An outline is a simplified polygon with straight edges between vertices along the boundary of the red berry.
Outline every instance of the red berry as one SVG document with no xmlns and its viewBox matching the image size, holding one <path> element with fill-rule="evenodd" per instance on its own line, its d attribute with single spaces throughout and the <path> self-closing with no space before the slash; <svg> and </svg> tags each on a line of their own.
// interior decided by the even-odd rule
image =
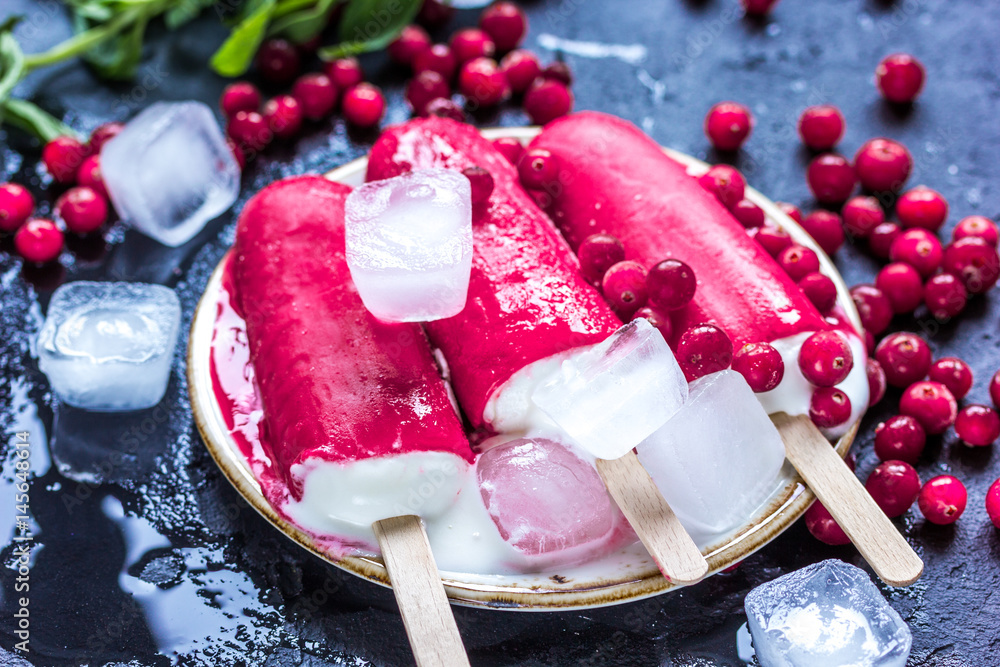
<svg viewBox="0 0 1000 667">
<path fill-rule="evenodd" d="M 28 221 L 18 229 L 14 237 L 14 244 L 17 251 L 26 261 L 41 264 L 55 260 L 59 255 L 63 247 L 64 237 L 62 232 L 52 220 L 36 218 Z"/>
<path fill-rule="evenodd" d="M 713 325 L 706 324 L 693 327 L 683 333 L 678 342 L 676 352 L 677 359 L 689 382 L 708 374 L 724 370 L 731 365 L 733 358 L 733 348 L 731 340 L 725 331 Z"/>
<path fill-rule="evenodd" d="M 758 393 L 773 390 L 778 386 L 783 378 L 784 370 L 784 362 L 779 352 L 773 347 L 766 343 L 750 343 L 743 346 L 734 356 L 732 362 L 732 369 L 742 375 L 754 392 Z"/>
<path fill-rule="evenodd" d="M 878 272 L 876 279 L 876 286 L 889 298 L 895 313 L 910 313 L 923 301 L 923 285 L 919 272 L 913 267 L 906 263 L 890 263 Z"/>
<path fill-rule="evenodd" d="M 923 451 L 926 444 L 926 432 L 917 420 L 907 415 L 897 415 L 878 425 L 875 430 L 874 445 L 874 451 L 882 461 L 899 460 L 915 465 Z"/>
<path fill-rule="evenodd" d="M 481 57 L 492 58 L 496 53 L 496 45 L 486 32 L 477 28 L 467 28 L 455 32 L 450 39 L 449 45 L 459 65 Z"/>
<path fill-rule="evenodd" d="M 901 189 L 910 175 L 913 163 L 910 153 L 902 144 L 887 138 L 877 138 L 864 143 L 855 156 L 854 165 L 856 175 L 863 188 L 874 192 L 897 191 Z"/>
<path fill-rule="evenodd" d="M 616 312 L 624 319 L 629 319 L 634 312 L 645 305 L 647 300 L 646 277 L 646 269 L 640 264 L 633 261 L 621 261 L 610 267 L 605 273 L 602 280 L 602 292 L 605 298 Z"/>
<path fill-rule="evenodd" d="M 880 402 L 884 397 L 887 387 L 887 381 L 885 373 L 880 363 L 876 360 L 872 358 L 868 358 L 866 362 L 866 374 L 869 386 L 869 407 L 873 406 Z"/>
<path fill-rule="evenodd" d="M 874 335 L 870 331 L 864 330 L 865 345 L 865 349 L 868 354 L 873 354 L 876 347 L 876 343 Z"/>
<path fill-rule="evenodd" d="M 407 83 L 405 97 L 412 110 L 419 115 L 425 115 L 428 103 L 437 98 L 447 98 L 450 94 L 450 89 L 446 80 L 438 73 L 432 70 L 425 70 L 418 74 Z"/>
<path fill-rule="evenodd" d="M 991 521 L 996 528 L 1000 529 L 1000 478 L 990 486 L 986 496 L 986 507 L 987 513 Z"/>
<path fill-rule="evenodd" d="M 254 111 L 240 111 L 235 114 L 227 127 L 227 133 L 242 149 L 256 152 L 262 150 L 271 142 L 273 135 L 268 122 L 263 115 Z"/>
<path fill-rule="evenodd" d="M 506 75 L 512 91 L 516 94 L 524 93 L 541 74 L 541 66 L 535 54 L 527 50 L 519 49 L 509 52 L 500 62 L 500 68 Z"/>
<path fill-rule="evenodd" d="M 831 278 L 819 272 L 815 272 L 804 276 L 797 284 L 820 313 L 826 313 L 832 309 L 836 303 L 837 297 L 837 292 L 835 284 Z"/>
<path fill-rule="evenodd" d="M 559 175 L 558 160 L 549 151 L 542 149 L 533 149 L 526 152 L 523 158 L 519 160 L 517 167 L 520 180 L 525 188 L 535 190 L 545 189 L 556 183 Z"/>
<path fill-rule="evenodd" d="M 610 267 L 624 260 L 625 256 L 624 247 L 619 239 L 609 234 L 595 234 L 586 238 L 580 245 L 577 252 L 581 266 L 581 270 L 585 278 L 592 283 L 599 284 Z"/>
<path fill-rule="evenodd" d="M 500 1 L 486 8 L 481 14 L 479 24 L 483 31 L 488 34 L 495 44 L 498 51 L 502 53 L 512 50 L 520 44 L 526 34 L 528 25 L 527 18 L 524 13 L 514 2 Z"/>
<path fill-rule="evenodd" d="M 442 26 L 452 19 L 455 9 L 448 0 L 423 0 L 423 2 L 417 16 L 417 21 L 428 28 L 437 28 Z"/>
<path fill-rule="evenodd" d="M 435 71 L 447 80 L 451 80 L 458 65 L 456 59 L 449 46 L 442 44 L 435 44 L 417 54 L 413 61 L 413 71 L 418 74 L 423 71 Z"/>
<path fill-rule="evenodd" d="M 1000 370 L 991 379 L 989 387 L 989 391 L 991 399 L 995 407 L 1000 408 Z"/>
<path fill-rule="evenodd" d="M 738 202 L 744 199 L 745 189 L 745 180 L 738 170 L 728 165 L 714 165 L 706 173 L 699 177 L 698 182 L 705 190 L 711 193 L 728 209 L 732 210 Z"/>
<path fill-rule="evenodd" d="M 884 211 L 876 198 L 869 196 L 856 196 L 846 202 L 841 212 L 845 229 L 852 237 L 867 238 L 875 228 L 885 222 Z"/>
<path fill-rule="evenodd" d="M 425 107 L 424 111 L 427 116 L 432 117 L 445 117 L 460 122 L 466 122 L 465 113 L 459 105 L 451 99 L 439 97 L 431 100 Z"/>
<path fill-rule="evenodd" d="M 90 187 L 73 187 L 60 196 L 55 205 L 56 214 L 63 220 L 69 230 L 76 234 L 86 234 L 94 231 L 101 227 L 107 219 L 108 209 L 107 201 Z"/>
<path fill-rule="evenodd" d="M 324 72 L 331 81 L 338 93 L 343 94 L 351 88 L 361 83 L 364 78 L 363 72 L 359 62 L 355 57 L 349 57 L 327 62 L 324 67 Z M 447 75 L 450 77 L 451 73 Z"/>
<path fill-rule="evenodd" d="M 792 240 L 786 231 L 779 227 L 766 225 L 758 229 L 754 237 L 772 257 L 776 257 L 784 250 L 792 244 Z"/>
<path fill-rule="evenodd" d="M 929 345 L 919 336 L 913 333 L 899 332 L 887 336 L 880 342 L 875 351 L 875 356 L 885 371 L 888 383 L 896 387 L 906 387 L 926 377 L 932 363 L 932 353 Z"/>
<path fill-rule="evenodd" d="M 227 144 L 240 168 L 241 171 L 245 169 L 246 165 L 246 155 L 243 149 L 231 138 L 227 137 Z"/>
<path fill-rule="evenodd" d="M 997 225 L 991 219 L 978 215 L 973 215 L 964 218 L 959 222 L 953 231 L 952 239 L 956 241 L 962 238 L 971 237 L 979 237 L 986 241 L 992 246 L 997 247 L 1000 236 Z"/>
<path fill-rule="evenodd" d="M 299 133 L 303 120 L 303 112 L 299 101 L 291 95 L 280 95 L 271 99 L 264 105 L 263 114 L 269 129 L 276 138 L 283 139 L 290 139 Z"/>
<path fill-rule="evenodd" d="M 948 203 L 941 194 L 925 186 L 918 186 L 900 195 L 896 205 L 896 213 L 903 228 L 917 227 L 933 231 L 938 230 L 946 220 L 948 209 Z"/>
<path fill-rule="evenodd" d="M 765 222 L 765 215 L 762 209 L 748 199 L 743 199 L 736 204 L 732 209 L 733 216 L 747 229 L 754 229 L 762 227 Z"/>
<path fill-rule="evenodd" d="M 972 294 L 982 293 L 990 289 L 1000 277 L 1000 257 L 996 248 L 983 239 L 976 237 L 965 237 L 948 245 L 943 252 L 942 269 L 960 280 L 968 292 Z"/>
<path fill-rule="evenodd" d="M 792 280 L 796 282 L 811 273 L 818 272 L 820 268 L 818 255 L 811 249 L 796 244 L 792 244 L 779 254 L 777 260 L 779 264 L 786 272 Z"/>
<path fill-rule="evenodd" d="M 848 421 L 851 415 L 852 408 L 850 399 L 843 391 L 835 387 L 816 387 L 810 401 L 810 418 L 819 428 L 831 428 L 842 425 Z"/>
<path fill-rule="evenodd" d="M 933 363 L 928 372 L 928 379 L 944 384 L 959 401 L 968 394 L 973 384 L 973 374 L 971 368 L 963 361 L 955 357 L 945 357 Z"/>
<path fill-rule="evenodd" d="M 34 209 L 34 199 L 28 190 L 19 184 L 9 182 L 0 184 L 0 230 L 7 232 L 14 232 L 27 221 Z"/>
<path fill-rule="evenodd" d="M 486 57 L 480 57 L 468 61 L 461 65 L 458 77 L 458 89 L 467 98 L 471 104 L 488 107 L 497 105 L 509 96 L 510 90 L 506 77 L 493 59 Z"/>
<path fill-rule="evenodd" d="M 1000 416 L 990 407 L 979 405 L 968 405 L 959 411 L 955 423 L 955 429 L 956 433 L 962 441 L 971 446 L 987 446 L 993 444 L 1000 435 Z"/>
<path fill-rule="evenodd" d="M 345 93 L 342 105 L 344 116 L 348 123 L 361 128 L 369 128 L 377 125 L 385 113 L 386 105 L 385 99 L 380 89 L 372 84 L 363 82 L 350 89 Z"/>
<path fill-rule="evenodd" d="M 566 85 L 558 81 L 547 79 L 540 79 L 530 86 L 524 98 L 523 105 L 525 110 L 534 124 L 543 125 L 570 112 L 573 108 L 574 100 L 572 93 Z"/>
<path fill-rule="evenodd" d="M 332 112 L 339 97 L 339 93 L 330 78 L 324 74 L 312 73 L 301 76 L 295 83 L 292 90 L 292 95 L 298 102 L 303 115 L 307 118 L 313 120 L 320 120 Z"/>
<path fill-rule="evenodd" d="M 931 479 L 921 488 L 918 499 L 918 505 L 921 512 L 929 522 L 939 525 L 947 525 L 956 522 L 967 506 L 967 491 L 963 483 L 952 475 L 942 475 Z"/>
<path fill-rule="evenodd" d="M 930 278 L 924 286 L 924 301 L 930 311 L 932 316 L 943 321 L 954 317 L 961 313 L 967 304 L 968 294 L 966 289 L 959 279 L 947 273 L 936 275 Z"/>
<path fill-rule="evenodd" d="M 832 105 L 820 105 L 807 108 L 799 118 L 798 128 L 799 134 L 804 144 L 812 150 L 821 151 L 830 150 L 841 138 L 845 130 L 845 120 L 838 108 Z"/>
<path fill-rule="evenodd" d="M 777 207 L 784 213 L 797 223 L 801 224 L 803 218 L 800 208 L 794 205 L 786 202 L 775 202 Z"/>
<path fill-rule="evenodd" d="M 832 256 L 843 244 L 845 237 L 840 216 L 835 213 L 824 210 L 818 210 L 811 213 L 802 221 L 801 225 L 813 238 L 826 254 Z"/>
<path fill-rule="evenodd" d="M 260 47 L 256 56 L 256 65 L 262 77 L 271 83 L 283 84 L 291 82 L 298 74 L 300 70 L 300 56 L 295 46 L 285 39 L 268 39 Z"/>
<path fill-rule="evenodd" d="M 869 248 L 874 256 L 888 260 L 892 243 L 902 232 L 901 227 L 895 223 L 891 222 L 886 222 L 876 226 L 871 232 L 869 236 Z"/>
<path fill-rule="evenodd" d="M 882 291 L 873 285 L 863 284 L 851 288 L 850 292 L 859 314 L 863 327 L 874 335 L 881 334 L 889 325 L 894 314 L 891 303 Z"/>
<path fill-rule="evenodd" d="M 904 232 L 894 240 L 890 247 L 890 259 L 894 262 L 902 262 L 914 267 L 924 277 L 932 275 L 940 266 L 943 256 L 943 249 L 939 240 L 931 233 L 924 229 L 914 228 Z"/>
<path fill-rule="evenodd" d="M 78 170 L 76 180 L 79 185 L 91 188 L 101 196 L 107 199 L 108 195 L 100 167 L 100 154 L 94 154 L 85 159 Z"/>
<path fill-rule="evenodd" d="M 846 379 L 854 364 L 852 351 L 844 337 L 835 331 L 824 331 L 812 334 L 803 344 L 799 353 L 798 364 L 803 376 L 811 383 L 819 387 L 832 387 Z"/>
<path fill-rule="evenodd" d="M 649 272 L 647 276 L 647 292 L 652 303 L 658 308 L 669 311 L 683 308 L 693 299 L 696 289 L 697 281 L 693 270 L 685 263 L 675 259 L 666 259 L 655 265 Z"/>
<path fill-rule="evenodd" d="M 957 404 L 954 397 L 944 384 L 927 381 L 921 381 L 910 385 L 904 392 L 900 402 L 900 413 L 915 417 L 929 434 L 941 434 L 954 423 L 957 416 Z"/>
<path fill-rule="evenodd" d="M 722 151 L 736 151 L 750 135 L 754 121 L 751 112 L 743 105 L 733 102 L 721 102 L 711 108 L 705 118 L 704 128 L 706 135 L 717 150 Z"/>
<path fill-rule="evenodd" d="M 560 82 L 567 86 L 571 86 L 573 81 L 573 75 L 568 65 L 562 61 L 555 61 L 545 67 L 542 71 L 541 76 L 546 79 Z"/>
<path fill-rule="evenodd" d="M 917 97 L 923 87 L 925 72 L 921 63 L 911 55 L 899 53 L 888 56 L 881 61 L 875 71 L 877 85 L 882 94 L 888 101 L 896 103 L 910 103 Z"/>
<path fill-rule="evenodd" d="M 432 43 L 427 31 L 418 25 L 410 24 L 403 28 L 399 35 L 387 48 L 388 55 L 396 63 L 407 66 L 411 65 L 416 55 L 425 49 L 430 47 Z"/>
<path fill-rule="evenodd" d="M 668 316 L 653 308 L 646 306 L 636 311 L 632 318 L 633 321 L 640 318 L 644 318 L 654 327 L 659 330 L 665 341 L 669 341 L 672 336 L 672 323 Z"/>
<path fill-rule="evenodd" d="M 87 157 L 89 152 L 87 147 L 74 137 L 66 136 L 59 136 L 46 144 L 42 152 L 42 160 L 47 170 L 58 183 L 69 184 L 74 182 L 78 170 L 83 161 Z"/>
<path fill-rule="evenodd" d="M 876 503 L 889 518 L 893 518 L 903 515 L 917 499 L 921 489 L 921 485 L 919 477 L 913 466 L 906 462 L 898 460 L 889 460 L 878 465 L 869 476 L 865 484 L 866 489 Z"/>
<path fill-rule="evenodd" d="M 816 539 L 826 544 L 834 546 L 850 544 L 850 539 L 825 507 L 817 499 L 805 513 L 804 518 L 807 529 Z"/>
<path fill-rule="evenodd" d="M 125 129 L 125 124 L 121 122 L 108 122 L 100 125 L 93 130 L 89 138 L 88 147 L 90 154 L 94 155 L 99 154 L 103 145 L 121 133 Z"/>
<path fill-rule="evenodd" d="M 826 204 L 836 204 L 846 201 L 854 190 L 856 182 L 856 176 L 853 168 L 844 156 L 831 153 L 816 156 L 807 167 L 807 180 L 809 187 L 817 201 Z"/>
<path fill-rule="evenodd" d="M 227 119 L 232 118 L 238 111 L 258 111 L 261 103 L 261 95 L 257 87 L 246 81 L 237 81 L 225 87 L 220 98 L 220 108 Z"/>
<path fill-rule="evenodd" d="M 758 16 L 758 17 L 766 15 L 777 2 L 779 0 L 740 0 L 746 14 L 752 16 Z"/>
<path fill-rule="evenodd" d="M 471 187 L 471 199 L 474 204 L 482 204 L 488 200 L 494 189 L 495 185 L 494 180 L 489 171 L 479 166 L 473 166 L 463 169 L 462 173 L 469 179 Z"/>
<path fill-rule="evenodd" d="M 522 157 L 525 153 L 525 149 L 522 143 L 516 139 L 511 137 L 497 138 L 493 141 L 493 145 L 512 165 L 517 165 Z"/>
</svg>

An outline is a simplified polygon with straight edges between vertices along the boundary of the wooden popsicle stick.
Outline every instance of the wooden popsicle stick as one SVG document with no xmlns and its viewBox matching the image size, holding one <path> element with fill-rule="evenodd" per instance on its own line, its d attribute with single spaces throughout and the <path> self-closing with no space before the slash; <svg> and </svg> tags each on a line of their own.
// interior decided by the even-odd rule
<svg viewBox="0 0 1000 667">
<path fill-rule="evenodd" d="M 468 666 L 469 662 L 432 553 L 426 533 L 419 517 L 410 514 L 374 522 L 373 526 L 412 650 L 418 667 L 455 667 Z"/>
<path fill-rule="evenodd" d="M 597 459 L 597 469 L 608 490 L 650 554 L 654 559 L 665 578 L 674 583 L 691 585 L 705 577 L 708 570 L 708 564 L 639 461 L 635 453 L 631 451 L 619 458 L 611 460 Z"/>
<path fill-rule="evenodd" d="M 907 586 L 919 578 L 924 570 L 922 561 L 865 489 L 858 479 L 807 415 L 791 417 L 783 412 L 771 416 L 784 442 L 788 459 L 881 579 L 891 586 Z"/>
</svg>

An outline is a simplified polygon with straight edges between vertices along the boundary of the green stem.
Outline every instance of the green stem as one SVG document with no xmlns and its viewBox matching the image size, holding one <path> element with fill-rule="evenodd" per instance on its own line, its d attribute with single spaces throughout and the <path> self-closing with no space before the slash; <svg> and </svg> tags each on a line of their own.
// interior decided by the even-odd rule
<svg viewBox="0 0 1000 667">
<path fill-rule="evenodd" d="M 272 18 L 279 18 L 302 9 L 312 8 L 316 3 L 316 0 L 287 0 L 276 5 Z"/>
<path fill-rule="evenodd" d="M 121 32 L 127 28 L 149 12 L 149 6 L 142 5 L 126 10 L 106 23 L 80 33 L 45 52 L 26 56 L 24 63 L 26 73 L 35 69 L 52 65 L 67 59 L 83 54 L 95 46 Z"/>
</svg>

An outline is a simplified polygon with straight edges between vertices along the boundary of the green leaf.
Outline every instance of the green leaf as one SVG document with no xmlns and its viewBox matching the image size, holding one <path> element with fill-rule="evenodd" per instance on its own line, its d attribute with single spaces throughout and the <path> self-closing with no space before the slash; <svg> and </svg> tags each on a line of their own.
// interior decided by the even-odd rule
<svg viewBox="0 0 1000 667">
<path fill-rule="evenodd" d="M 165 12 L 164 19 L 165 23 L 169 29 L 173 30 L 184 25 L 195 18 L 205 9 L 213 5 L 216 0 L 178 0 Z"/>
<path fill-rule="evenodd" d="M 24 100 L 11 98 L 0 104 L 0 121 L 21 129 L 38 137 L 45 144 L 60 135 L 76 136 L 75 132 L 55 118 L 32 103 Z"/>
<path fill-rule="evenodd" d="M 94 45 L 83 54 L 83 59 L 91 65 L 97 74 L 103 78 L 118 80 L 126 80 L 132 78 L 141 60 L 143 39 L 148 19 L 146 15 L 140 14 L 132 25 L 122 32 Z M 85 32 L 90 27 L 84 19 L 74 17 L 79 33 Z"/>
<path fill-rule="evenodd" d="M 7 99 L 14 87 L 20 80 L 25 73 L 24 55 L 12 32 L 20 17 L 11 17 L 0 26 L 0 101 Z"/>
<path fill-rule="evenodd" d="M 248 69 L 256 52 L 266 33 L 267 26 L 274 11 L 276 0 L 264 0 L 253 14 L 249 16 L 233 29 L 230 35 L 220 48 L 214 54 L 210 62 L 213 69 L 222 76 L 233 77 L 241 75 Z"/>
<path fill-rule="evenodd" d="M 412 22 L 420 8 L 421 0 L 350 0 L 340 23 L 340 44 L 334 47 L 323 49 L 320 54 L 324 58 L 337 57 L 382 49 L 388 45 L 406 25 Z"/>
<path fill-rule="evenodd" d="M 316 4 L 310 8 L 297 11 L 275 19 L 268 28 L 268 35 L 284 35 L 294 42 L 299 44 L 309 41 L 321 33 L 326 26 L 333 11 L 340 0 L 317 0 Z"/>
</svg>

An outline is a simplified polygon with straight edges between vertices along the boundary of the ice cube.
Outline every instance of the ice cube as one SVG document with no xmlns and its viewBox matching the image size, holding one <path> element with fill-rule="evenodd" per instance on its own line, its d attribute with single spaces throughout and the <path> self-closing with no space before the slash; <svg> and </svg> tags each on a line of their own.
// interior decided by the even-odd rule
<svg viewBox="0 0 1000 667">
<path fill-rule="evenodd" d="M 347 198 L 345 212 L 346 258 L 354 282 L 366 308 L 379 319 L 392 322 L 429 321 L 454 316 L 464 308 L 469 284 L 472 254 L 471 187 L 466 176 L 451 170 L 434 168 L 414 171 L 394 178 L 368 183 L 355 189 Z"/>
<path fill-rule="evenodd" d="M 102 147 L 101 154 L 101 171 L 111 199 L 119 216 L 143 233 L 168 246 L 176 247 L 190 240 L 211 220 L 229 208 L 236 201 L 240 186 L 240 169 L 210 109 L 201 102 L 190 101 L 175 103 L 160 102 L 151 105 L 130 121 L 122 132 Z"/>
<path fill-rule="evenodd" d="M 121 411 L 145 409 L 157 404 L 165 393 L 180 322 L 180 305 L 173 291 L 163 286 L 134 283 L 105 283 L 80 281 L 63 285 L 53 294 L 37 343 L 41 371 L 46 373 L 53 389 L 64 403 L 79 408 L 97 411 Z"/>
<path fill-rule="evenodd" d="M 785 458 L 783 443 L 777 430 L 742 376 L 734 371 L 727 370 L 701 377 L 691 383 L 688 401 L 664 426 L 637 447 L 638 457 L 681 522 L 697 540 L 741 525 L 770 495 Z"/>
<path fill-rule="evenodd" d="M 812 565 L 759 586 L 751 591 L 745 599 L 745 608 L 757 658 L 762 667 L 841 667 L 853 665 L 871 667 L 903 667 L 910 652 L 912 637 L 909 629 L 898 613 L 891 608 L 865 572 L 851 565 L 832 559 Z"/>
<path fill-rule="evenodd" d="M 680 409 L 688 396 L 688 384 L 673 354 L 659 331 L 643 318 L 625 325 L 603 342 L 576 353 L 564 360 L 556 374 L 536 388 L 531 400 L 578 444 L 597 458 L 615 459 L 628 452 L 658 429 Z"/>
<path fill-rule="evenodd" d="M 504 540 L 526 555 L 535 556 L 561 551 L 607 538 L 615 528 L 617 511 L 594 468 L 567 449 L 554 441 L 542 438 L 519 438 L 487 449 L 477 460 L 477 475 L 483 501 Z"/>
</svg>

